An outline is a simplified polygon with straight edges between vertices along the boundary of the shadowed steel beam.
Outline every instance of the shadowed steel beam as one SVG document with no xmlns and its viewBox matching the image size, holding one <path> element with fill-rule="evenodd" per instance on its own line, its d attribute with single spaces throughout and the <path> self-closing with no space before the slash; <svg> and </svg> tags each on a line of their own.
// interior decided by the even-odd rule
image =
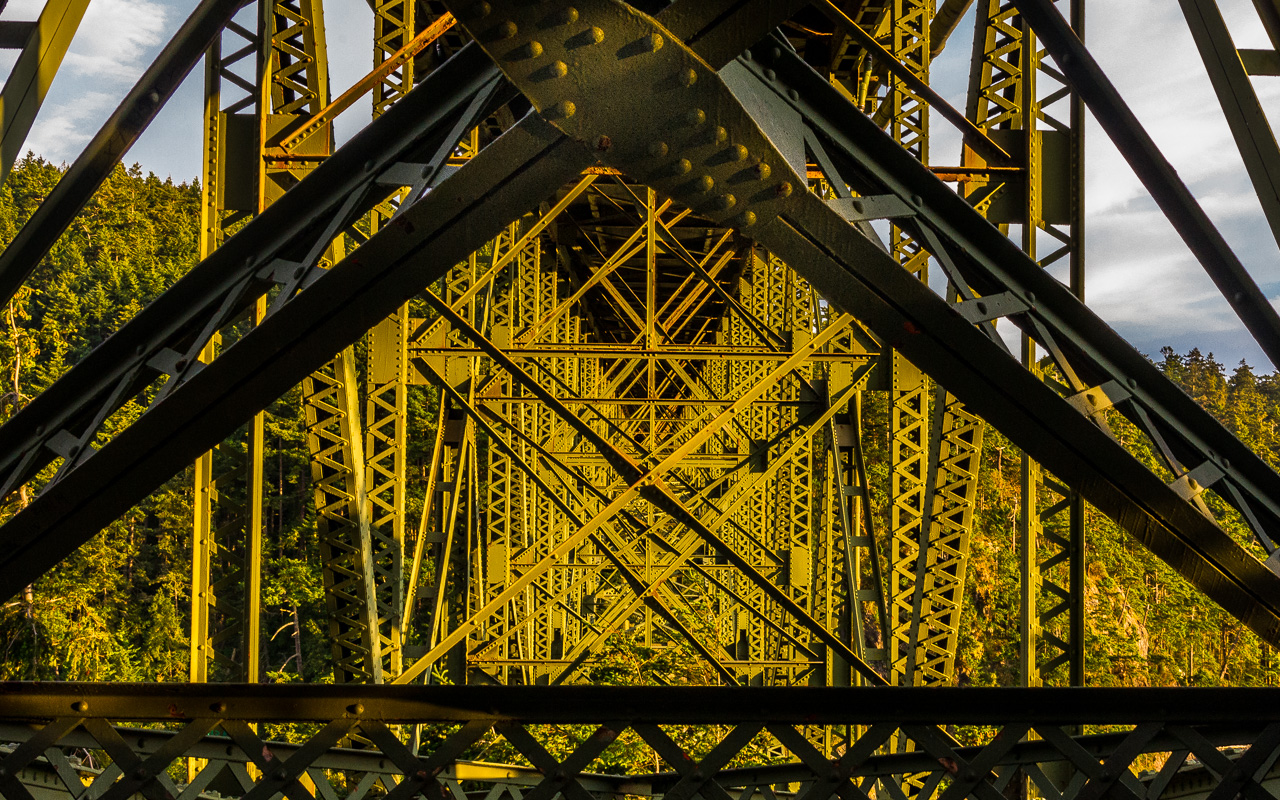
<svg viewBox="0 0 1280 800">
<path fill-rule="evenodd" d="M 415 721 L 463 722 L 472 720 L 515 721 L 525 724 L 571 724 L 615 720 L 664 724 L 720 724 L 728 721 L 819 725 L 844 723 L 955 724 L 972 725 L 1026 723 L 1063 725 L 1077 722 L 1132 725 L 1147 722 L 1243 725 L 1280 719 L 1280 693 L 1272 688 L 1070 688 L 906 687 L 854 690 L 844 687 L 694 687 L 564 686 L 552 691 L 540 686 L 453 686 L 282 684 L 165 684 L 160 692 L 154 684 L 0 682 L 4 720 L 58 719 L 71 714 L 82 718 L 167 721 L 207 717 L 214 706 L 221 718 L 260 722 L 326 722 L 348 716 L 387 723 Z M 357 703 L 363 708 L 354 715 L 350 708 Z"/>
<path fill-rule="evenodd" d="M 1280 579 L 1122 448 L 1120 444 L 973 327 L 956 325 L 960 316 L 937 295 L 883 263 L 883 251 L 849 234 L 849 225 L 805 195 L 800 199 L 811 208 L 803 217 L 789 217 L 797 235 L 778 233 L 777 243 L 755 230 L 753 235 L 791 263 L 803 264 L 808 278 L 839 306 L 850 309 L 888 344 L 897 347 L 1021 447 L 1119 523 L 1194 584 L 1269 641 L 1280 639 Z M 884 134 L 805 65 L 786 55 L 769 66 L 778 71 L 780 92 L 790 85 L 799 89 L 801 111 L 823 129 L 841 158 L 922 207 L 920 223 L 932 226 L 947 240 L 974 290 L 987 297 L 1011 290 L 1032 300 L 1032 321 L 1048 327 L 1092 386 L 1112 379 L 1128 388 L 1134 399 L 1116 407 L 1128 414 L 1134 404 L 1155 410 L 1169 435 L 1179 437 L 1180 458 L 1197 465 L 1210 458 L 1228 457 L 1233 481 L 1247 482 L 1250 501 L 1260 505 L 1280 495 L 1280 477 L 1183 393 L 1058 282 Z M 1013 315 L 1013 322 L 1027 326 L 1028 316 Z M 885 191 L 871 184 L 855 187 L 870 192 Z"/>
<path fill-rule="evenodd" d="M 836 211 L 811 193 L 718 76 L 679 44 L 655 47 L 662 29 L 627 6 L 607 0 L 579 5 L 583 19 L 623 45 L 576 55 L 583 83 L 538 81 L 539 60 L 501 60 L 504 72 L 567 136 L 596 144 L 606 165 L 640 176 L 656 190 L 685 202 L 716 223 L 731 223 L 797 268 L 830 301 L 860 318 L 882 341 L 900 351 L 1125 528 L 1209 596 L 1267 640 L 1280 642 L 1280 578 L 1141 462 L 1075 405 L 1026 369 L 993 337 L 916 279 Z M 888 191 L 916 210 L 900 224 L 932 236 L 936 256 L 980 297 L 1004 295 L 1020 309 L 1002 314 L 1044 341 L 1055 341 L 1060 363 L 1079 393 L 1108 382 L 1126 387 L 1120 410 L 1141 415 L 1154 408 L 1192 466 L 1213 468 L 1229 449 L 1230 490 L 1247 485 L 1250 501 L 1267 508 L 1280 493 L 1280 477 L 1175 387 L 1062 286 L 794 55 L 777 48 L 748 64 L 771 91 L 801 112 L 832 143 L 861 194 Z M 488 26 L 507 19 L 518 32 L 533 28 L 532 13 L 508 0 L 494 19 L 459 18 L 466 25 Z M 707 132 L 673 139 L 674 147 L 654 147 L 654 138 L 683 130 Z M 588 103 L 589 93 L 601 91 L 607 79 L 614 104 Z M 560 44 L 547 38 L 544 58 L 557 59 Z M 501 43 L 502 51 L 525 44 L 519 34 Z M 675 75 L 678 81 L 655 80 L 654 75 Z M 699 164 L 696 177 L 685 165 Z"/>
<path fill-rule="evenodd" d="M 811 0 L 684 0 L 667 7 L 656 16 L 657 20 L 673 34 L 682 40 L 714 68 L 718 69 L 737 57 L 744 48 L 756 43 L 776 27 L 809 4 Z"/>
<path fill-rule="evenodd" d="M 950 36 L 959 26 L 965 14 L 972 5 L 975 0 L 943 0 L 938 7 L 931 25 L 930 36 L 930 43 L 931 55 L 935 57 L 942 52 Z"/>
<path fill-rule="evenodd" d="M 356 300 L 362 292 L 351 285 L 326 291 L 347 280 L 359 283 L 381 299 L 394 295 L 401 303 L 496 234 L 505 221 L 518 216 L 595 161 L 590 152 L 574 148 L 536 119 L 529 119 L 496 141 L 491 154 L 465 167 L 273 315 L 213 363 L 179 374 L 187 381 L 101 450 L 76 447 L 76 466 L 29 506 L 0 530 L 9 558 L 0 558 L 0 595 L 8 596 L 40 574 L 234 428 L 385 317 L 395 307 Z M 118 406 L 151 382 L 158 373 L 149 356 L 186 343 L 209 314 L 264 281 L 256 260 L 265 242 L 279 242 L 282 228 L 298 236 L 323 225 L 324 215 L 384 169 L 383 160 L 364 160 L 407 137 L 410 127 L 441 112 L 432 107 L 432 90 L 418 91 L 418 102 L 401 101 L 309 176 L 316 191 L 288 192 L 210 258 L 224 266 L 201 265 L 0 429 L 0 477 L 9 491 L 53 458 L 56 437 L 87 425 L 96 428 L 101 408 Z M 493 67 L 478 65 L 475 51 L 453 57 L 430 77 L 455 94 L 488 81 Z M 412 256 L 429 244 L 448 243 L 444 256 L 426 263 Z M 309 324 L 294 316 L 316 313 L 346 318 L 343 325 Z M 398 267 L 413 274 L 381 282 L 377 278 Z M 404 260 L 377 255 L 385 247 L 404 256 Z M 473 192 L 460 187 L 479 179 L 484 185 Z M 204 393 L 187 389 L 192 382 L 209 387 Z M 358 266 L 367 259 L 378 265 L 376 270 Z M 178 396 L 199 398 L 195 403 L 174 400 Z M 227 266 L 244 263 L 242 275 Z M 407 235 L 412 253 L 401 251 Z"/>
<path fill-rule="evenodd" d="M 1081 97 L 1192 252 L 1272 363 L 1280 365 L 1280 316 L 1158 148 L 1067 22 L 1048 0 L 1013 0 L 1014 4 L 1028 21 L 1073 88 Z"/>
<path fill-rule="evenodd" d="M 1214 0 L 1180 0 L 1181 7 L 1192 34 L 1274 237 L 1280 243 L 1280 148 L 1232 39 L 1221 12 Z"/>
<path fill-rule="evenodd" d="M 29 36 L 0 95 L 0 185 L 5 180 L 22 147 L 87 7 L 89 0 L 49 0 Z"/>
<path fill-rule="evenodd" d="M 435 150 L 468 103 L 497 73 L 477 47 L 457 54 L 433 73 L 429 88 L 414 92 L 368 126 L 306 177 L 306 189 L 287 193 L 85 357 L 80 362 L 0 428 L 0 492 L 3 496 L 30 478 L 56 456 L 49 444 L 59 430 L 80 430 L 104 402 L 114 402 L 113 410 L 166 370 L 148 362 L 167 348 L 184 349 L 221 309 L 232 318 L 253 306 L 252 288 L 264 293 L 273 282 L 261 270 L 274 271 L 274 260 L 289 248 L 308 249 L 344 203 L 365 193 L 381 173 L 399 161 L 416 162 Z M 131 379 L 136 385 L 112 401 L 116 388 Z"/>
<path fill-rule="evenodd" d="M 579 174 L 593 159 L 589 152 L 550 129 L 536 117 L 528 117 L 400 216 L 402 221 L 386 227 L 360 249 L 324 273 L 315 282 L 149 410 L 137 422 L 83 461 L 63 480 L 48 487 L 24 510 L 0 530 L 5 552 L 0 559 L 0 595 L 9 597 L 202 453 L 231 433 L 239 424 L 320 367 L 334 353 L 351 344 L 400 305 L 498 233 L 502 226 Z"/>
<path fill-rule="evenodd" d="M 70 224 L 122 157 L 147 127 L 201 57 L 225 24 L 245 0 L 203 0 L 146 71 L 0 256 L 0 303 L 7 302 Z M 13 161 L 9 157 L 4 163 L 5 170 Z"/>
<path fill-rule="evenodd" d="M 950 122 L 960 131 L 965 143 L 989 162 L 1003 166 L 1015 166 L 1012 157 L 1002 148 L 992 140 L 959 110 L 955 108 L 923 79 L 902 63 L 878 41 L 859 26 L 830 0 L 823 0 L 819 9 L 847 35 L 862 47 L 891 73 L 922 98 L 928 102 L 929 106 Z"/>
</svg>

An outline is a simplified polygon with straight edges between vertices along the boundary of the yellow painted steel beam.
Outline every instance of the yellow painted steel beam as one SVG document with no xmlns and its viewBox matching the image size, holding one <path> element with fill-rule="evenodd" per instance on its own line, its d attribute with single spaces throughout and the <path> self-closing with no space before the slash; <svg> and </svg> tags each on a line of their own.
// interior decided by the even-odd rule
<svg viewBox="0 0 1280 800">
<path fill-rule="evenodd" d="M 4 182 L 12 166 L 20 155 L 22 147 L 88 6 L 89 0 L 48 0 L 36 24 L 27 31 L 26 40 L 0 95 L 0 185 Z"/>
</svg>

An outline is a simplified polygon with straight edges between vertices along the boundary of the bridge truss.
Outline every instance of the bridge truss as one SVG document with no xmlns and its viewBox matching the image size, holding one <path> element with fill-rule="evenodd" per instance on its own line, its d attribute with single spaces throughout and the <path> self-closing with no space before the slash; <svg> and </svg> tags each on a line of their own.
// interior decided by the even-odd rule
<svg viewBox="0 0 1280 800">
<path fill-rule="evenodd" d="M 20 502 L 0 530 L 0 593 L 12 596 L 174 475 L 194 464 L 190 686 L 3 686 L 3 795 L 30 797 L 20 776 L 42 764 L 74 796 L 310 795 L 371 794 L 612 795 L 997 796 L 1013 787 L 1046 795 L 1162 794 L 1192 753 L 1218 793 L 1263 792 L 1279 745 L 1268 694 L 1093 693 L 1070 709 L 1054 694 L 954 691 L 955 665 L 984 431 L 992 425 L 1022 449 L 1020 685 L 1074 687 L 1084 682 L 1084 504 L 1100 509 L 1268 643 L 1280 644 L 1280 478 L 1084 305 L 1084 117 L 1091 109 L 1272 362 L 1280 363 L 1280 318 L 1083 47 L 1084 1 L 677 0 L 673 3 L 374 0 L 374 71 L 333 99 L 321 0 L 204 0 L 0 258 L 0 290 L 12 295 L 186 75 L 205 60 L 200 264 L 0 428 L 0 492 Z M 336 687 L 260 685 L 264 408 L 301 385 Z M 1278 73 L 1276 51 L 1236 51 L 1213 0 L 1184 0 L 1182 5 L 1271 224 L 1280 158 L 1249 77 Z M 583 683 L 621 634 L 650 646 L 684 648 L 712 687 L 684 690 L 557 686 Z M 930 65 L 971 7 L 974 29 L 967 107 L 955 109 L 930 86 Z M 890 408 L 888 487 L 872 485 L 860 410 L 878 392 Z M 614 778 L 589 770 L 616 740 L 651 749 L 655 774 Z M 959 165 L 939 167 L 930 152 L 930 126 L 946 123 L 965 141 Z M 369 93 L 374 121 L 337 147 L 332 120 Z M 312 725 L 302 742 L 263 744 L 262 724 Z M 703 751 L 658 726 L 718 725 Z M 945 725 L 994 725 L 983 745 L 961 748 Z M 568 759 L 548 755 L 545 726 L 573 725 Z M 474 748 L 490 747 L 533 766 L 476 764 Z M 67 747 L 109 754 L 105 772 L 67 759 Z M 1240 542 L 1211 514 L 1206 495 L 1251 533 Z M 1126 445 L 1108 424 L 1123 417 L 1146 438 Z M 1257 0 L 1267 32 L 1280 38 L 1280 10 Z M 411 442 L 429 453 L 423 475 L 407 475 Z M 411 430 L 408 403 L 425 401 L 430 425 Z M 888 491 L 888 529 L 872 513 L 872 493 Z M 1124 732 L 1071 737 L 1082 724 L 1127 726 Z M 1144 783 L 1129 766 L 1168 752 Z"/>
</svg>

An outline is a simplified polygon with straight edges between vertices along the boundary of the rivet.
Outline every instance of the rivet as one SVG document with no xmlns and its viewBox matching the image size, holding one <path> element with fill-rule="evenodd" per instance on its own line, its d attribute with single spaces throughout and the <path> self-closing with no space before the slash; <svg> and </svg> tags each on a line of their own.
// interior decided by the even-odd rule
<svg viewBox="0 0 1280 800">
<path fill-rule="evenodd" d="M 493 30 L 493 34 L 492 38 L 496 40 L 513 38 L 518 32 L 518 27 L 515 22 L 508 20 L 496 26 Z"/>
<path fill-rule="evenodd" d="M 554 77 L 561 78 L 566 76 L 568 72 L 568 66 L 562 61 L 557 60 L 551 64 L 548 68 L 550 72 Z"/>
<path fill-rule="evenodd" d="M 1245 299 L 1245 294 L 1242 292 L 1236 292 L 1233 297 L 1234 301 L 1238 304 L 1238 303 L 1242 303 Z"/>
<path fill-rule="evenodd" d="M 374 167 L 374 162 L 371 160 L 367 160 L 364 165 L 364 171 L 367 173 L 373 171 Z"/>
<path fill-rule="evenodd" d="M 771 50 L 771 55 L 774 60 L 781 58 L 782 52 L 780 48 L 776 47 Z"/>
<path fill-rule="evenodd" d="M 274 775 L 275 779 L 279 781 L 285 781 L 288 777 L 288 772 L 282 767 L 275 771 Z"/>
<path fill-rule="evenodd" d="M 596 149 L 603 152 L 612 148 L 612 141 L 610 137 L 606 135 L 601 135 L 598 139 L 596 145 Z"/>
<path fill-rule="evenodd" d="M 748 150 L 744 145 L 738 144 L 729 148 L 729 155 L 733 161 L 741 162 L 746 160 L 749 154 Z"/>
<path fill-rule="evenodd" d="M 579 14 L 576 8 L 570 6 L 561 10 L 557 16 L 557 22 L 562 25 L 566 25 L 578 22 Z"/>
<path fill-rule="evenodd" d="M 362 714 L 364 711 L 364 706 L 360 703 L 356 703 L 349 706 L 347 710 L 353 714 Z"/>
<path fill-rule="evenodd" d="M 667 155 L 669 149 L 667 144 L 662 141 L 654 141 L 649 146 L 648 151 L 651 156 L 656 158 L 660 158 Z"/>
<path fill-rule="evenodd" d="M 1026 301 L 1030 304 L 1035 304 L 1035 293 L 1028 291 L 1026 295 Z"/>
<path fill-rule="evenodd" d="M 706 115 L 704 111 L 700 109 L 693 109 L 685 114 L 684 119 L 687 125 L 694 127 L 699 126 L 704 123 L 706 119 Z"/>
<path fill-rule="evenodd" d="M 600 28 L 593 25 L 586 33 L 588 39 L 593 43 L 599 44 L 604 41 L 605 35 L 604 31 Z"/>
<path fill-rule="evenodd" d="M 740 227 L 747 227 L 752 225 L 756 222 L 757 218 L 756 214 L 751 211 L 746 211 L 736 217 L 735 222 Z"/>
<path fill-rule="evenodd" d="M 36 426 L 36 435 L 43 435 L 45 428 L 43 424 Z"/>
<path fill-rule="evenodd" d="M 571 101 L 567 100 L 563 100 L 552 106 L 550 110 L 550 115 L 554 118 L 568 118 L 573 116 L 576 112 L 576 105 Z"/>
<path fill-rule="evenodd" d="M 714 187 L 715 183 L 714 179 L 710 175 L 705 175 L 698 179 L 695 185 L 700 191 L 705 192 L 709 191 Z"/>
<path fill-rule="evenodd" d="M 644 37 L 642 41 L 645 48 L 651 52 L 655 52 L 663 46 L 664 40 L 662 36 L 655 32 Z"/>
<path fill-rule="evenodd" d="M 1128 384 L 1131 389 L 1137 389 L 1137 383 L 1136 379 L 1132 377 L 1128 379 Z"/>
<path fill-rule="evenodd" d="M 736 204 L 736 199 L 733 194 L 727 193 L 718 197 L 715 204 L 717 209 L 723 211 L 730 209 Z"/>
<path fill-rule="evenodd" d="M 923 206 L 923 199 L 918 195 L 912 195 L 911 200 L 912 204 L 918 207 Z"/>
<path fill-rule="evenodd" d="M 715 144 L 720 144 L 727 140 L 728 136 L 727 130 L 722 126 L 716 126 L 713 131 L 713 139 Z"/>
<path fill-rule="evenodd" d="M 758 179 L 765 180 L 769 178 L 771 174 L 771 168 L 766 162 L 761 162 L 756 165 L 755 169 Z"/>
<path fill-rule="evenodd" d="M 769 68 L 764 71 L 764 75 L 766 80 L 773 81 L 776 77 L 776 73 L 773 69 Z"/>
<path fill-rule="evenodd" d="M 88 711 L 89 707 L 88 703 L 85 701 L 74 701 L 71 706 L 72 710 L 79 713 L 84 713 Z"/>
<path fill-rule="evenodd" d="M 776 192 L 779 197 L 788 197 L 792 194 L 793 188 L 791 182 L 783 182 L 777 186 Z"/>
<path fill-rule="evenodd" d="M 138 345 L 135 349 L 135 355 L 141 356 L 145 351 L 144 346 Z"/>
<path fill-rule="evenodd" d="M 143 767 L 139 766 L 141 767 L 136 768 L 133 775 L 136 780 L 145 780 L 148 776 L 147 770 Z"/>
<path fill-rule="evenodd" d="M 673 166 L 673 171 L 678 175 L 684 175 L 689 173 L 693 167 L 689 159 L 681 158 Z"/>
<path fill-rule="evenodd" d="M 796 101 L 799 97 L 799 92 L 795 89 L 789 89 L 788 92 L 788 96 L 791 100 Z"/>
<path fill-rule="evenodd" d="M 473 4 L 470 8 L 472 17 L 481 18 L 487 16 L 492 11 L 490 3 L 482 1 Z"/>
<path fill-rule="evenodd" d="M 1230 470 L 1231 467 L 1229 459 L 1224 458 L 1221 462 L 1222 470 Z"/>
<path fill-rule="evenodd" d="M 697 77 L 696 70 L 689 68 L 682 71 L 679 76 L 679 80 L 682 85 L 686 87 L 691 87 L 696 83 Z"/>
<path fill-rule="evenodd" d="M 531 41 L 516 50 L 514 58 L 520 58 L 525 59 L 532 58 L 536 58 L 542 55 L 543 51 L 543 47 L 538 41 Z"/>
<path fill-rule="evenodd" d="M 160 102 L 160 94 L 156 91 L 151 91 L 148 96 L 149 101 L 153 104 L 156 104 Z"/>
<path fill-rule="evenodd" d="M 225 702 L 220 701 L 210 704 L 210 710 L 216 713 L 220 714 L 226 712 L 226 706 Z"/>
<path fill-rule="evenodd" d="M 749 61 L 753 60 L 754 56 L 751 50 L 749 49 L 743 52 L 742 56 L 745 60 Z"/>
</svg>

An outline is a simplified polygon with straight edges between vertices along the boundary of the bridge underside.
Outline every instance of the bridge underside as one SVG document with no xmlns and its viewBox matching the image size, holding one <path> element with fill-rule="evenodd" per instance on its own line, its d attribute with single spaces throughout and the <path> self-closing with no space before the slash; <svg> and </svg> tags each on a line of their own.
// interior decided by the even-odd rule
<svg viewBox="0 0 1280 800">
<path fill-rule="evenodd" d="M 485 800 L 643 796 L 668 798 L 1118 796 L 1266 796 L 1278 776 L 1280 700 L 1269 690 L 1058 689 L 1085 679 L 1085 503 L 1099 509 L 1265 642 L 1280 644 L 1280 476 L 1084 305 L 1082 155 L 1087 103 L 1262 348 L 1280 364 L 1280 319 L 1082 47 L 1083 3 L 1002 2 L 710 0 L 659 2 L 376 2 L 372 123 L 335 148 L 331 122 L 360 92 L 330 98 L 319 0 L 264 0 L 254 5 L 206 0 L 0 260 L 0 288 L 16 291 L 119 156 L 119 143 L 206 53 L 201 263 L 0 427 L 0 493 L 17 499 L 0 530 L 0 596 L 13 596 L 184 469 L 192 468 L 191 685 L 0 684 L 0 795 L 88 797 L 425 797 Z M 300 385 L 334 685 L 263 684 L 264 408 Z M 986 426 L 1021 448 L 1019 689 L 954 689 Z M 929 63 L 971 5 L 976 19 L 967 108 L 954 109 L 929 86 Z M 1260 197 L 1280 156 L 1239 102 L 1227 109 Z M 957 165 L 930 158 L 928 113 L 958 128 L 966 145 Z M 1204 55 L 1226 48 L 1209 0 L 1184 0 Z M 885 408 L 884 463 L 868 464 L 863 400 Z M 1242 97 L 1249 79 L 1228 61 L 1210 69 L 1222 96 Z M 664 654 L 666 668 L 618 668 L 618 647 Z M 623 682 L 704 686 L 582 686 Z"/>
</svg>

